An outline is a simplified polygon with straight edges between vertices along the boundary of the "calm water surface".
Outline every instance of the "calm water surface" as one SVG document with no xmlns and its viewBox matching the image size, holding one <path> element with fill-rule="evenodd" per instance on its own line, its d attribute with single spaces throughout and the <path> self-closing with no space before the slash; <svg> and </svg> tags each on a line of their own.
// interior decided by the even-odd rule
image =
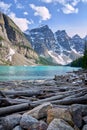
<svg viewBox="0 0 87 130">
<path fill-rule="evenodd" d="M 14 80 L 39 80 L 46 79 L 50 79 L 54 78 L 55 75 L 59 75 L 64 74 L 67 72 L 70 72 L 74 70 L 78 70 L 79 68 L 70 67 L 60 66 L 0 66 L 0 81 L 4 81 L 8 80 L 6 81 L 11 80 L 9 81 Z"/>
</svg>

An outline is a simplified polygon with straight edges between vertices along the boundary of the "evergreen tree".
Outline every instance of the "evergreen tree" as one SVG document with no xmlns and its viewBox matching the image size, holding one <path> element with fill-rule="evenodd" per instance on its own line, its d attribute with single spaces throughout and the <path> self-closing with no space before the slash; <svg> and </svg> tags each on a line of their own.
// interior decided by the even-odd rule
<svg viewBox="0 0 87 130">
<path fill-rule="evenodd" d="M 87 69 L 87 41 L 85 41 L 85 47 L 84 51 L 83 62 L 82 67 L 85 69 Z"/>
</svg>

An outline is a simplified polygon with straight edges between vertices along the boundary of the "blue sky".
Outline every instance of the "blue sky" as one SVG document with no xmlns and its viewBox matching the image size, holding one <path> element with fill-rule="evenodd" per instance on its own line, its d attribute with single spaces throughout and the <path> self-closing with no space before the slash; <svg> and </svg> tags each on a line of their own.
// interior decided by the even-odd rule
<svg viewBox="0 0 87 130">
<path fill-rule="evenodd" d="M 41 25 L 45 25 L 45 24 L 49 26 L 54 32 L 58 30 L 66 30 L 69 36 L 74 36 L 72 35 L 78 34 L 82 37 L 86 37 L 84 36 L 87 35 L 87 0 L 0 0 L 0 11 L 4 12 L 6 14 L 11 18 L 12 18 L 15 23 L 19 26 L 22 31 L 26 31 L 24 30 L 35 28 L 40 26 Z"/>
</svg>

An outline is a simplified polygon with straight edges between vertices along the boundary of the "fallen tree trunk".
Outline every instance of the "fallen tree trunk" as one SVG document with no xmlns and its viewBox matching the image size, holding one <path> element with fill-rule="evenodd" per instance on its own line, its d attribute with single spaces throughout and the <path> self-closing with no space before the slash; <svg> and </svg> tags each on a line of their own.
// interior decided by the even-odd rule
<svg viewBox="0 0 87 130">
<path fill-rule="evenodd" d="M 51 101 L 51 103 L 58 105 L 65 105 L 78 104 L 87 104 L 87 93 L 85 96 L 73 98 L 65 99 L 61 100 Z"/>
<path fill-rule="evenodd" d="M 39 104 L 38 105 L 45 102 L 51 102 L 55 100 L 57 100 L 57 101 L 61 99 L 63 100 L 64 99 L 68 99 L 76 97 L 82 96 L 86 94 L 87 94 L 86 90 L 83 89 L 82 91 L 82 89 L 80 90 L 76 91 L 78 90 L 76 90 L 72 92 L 66 92 L 63 94 L 61 93 L 60 95 L 49 97 L 51 98 L 47 98 L 36 101 L 32 102 L 35 104 Z M 80 91 L 82 92 L 80 92 L 78 93 L 78 91 Z"/>
<path fill-rule="evenodd" d="M 5 103 L 9 105 L 15 105 L 25 103 L 30 103 L 30 101 L 26 99 L 17 99 L 5 98 L 0 98 L 0 102 L 1 100 L 3 104 L 4 103 L 5 105 Z"/>
<path fill-rule="evenodd" d="M 0 108 L 0 116 L 4 116 L 8 114 L 13 114 L 11 113 L 19 112 L 24 110 L 28 110 L 30 107 L 29 103 L 25 103 L 21 104 L 12 106 L 4 107 Z"/>
<path fill-rule="evenodd" d="M 39 90 L 28 90 L 24 91 L 2 91 L 2 93 L 6 94 L 4 95 L 8 95 L 21 96 L 26 96 L 30 97 L 35 95 L 36 96 L 41 94 L 43 93 Z"/>
</svg>

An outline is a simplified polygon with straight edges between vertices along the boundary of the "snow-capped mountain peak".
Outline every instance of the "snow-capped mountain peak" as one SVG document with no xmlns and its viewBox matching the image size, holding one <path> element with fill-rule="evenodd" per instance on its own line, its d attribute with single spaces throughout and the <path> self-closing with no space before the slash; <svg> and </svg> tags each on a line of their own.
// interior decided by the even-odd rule
<svg viewBox="0 0 87 130">
<path fill-rule="evenodd" d="M 30 39 L 32 46 L 36 52 L 40 55 L 42 55 L 46 57 L 44 58 L 50 59 L 51 56 L 51 60 L 56 63 L 60 64 L 65 65 L 71 62 L 81 56 L 82 56 L 84 49 L 84 39 L 80 38 L 80 36 L 76 34 L 72 38 L 68 36 L 68 35 L 65 30 L 59 30 L 54 33 L 52 31 L 48 26 L 49 25 L 45 25 L 41 26 L 37 28 L 30 30 L 28 35 L 27 38 Z"/>
</svg>

